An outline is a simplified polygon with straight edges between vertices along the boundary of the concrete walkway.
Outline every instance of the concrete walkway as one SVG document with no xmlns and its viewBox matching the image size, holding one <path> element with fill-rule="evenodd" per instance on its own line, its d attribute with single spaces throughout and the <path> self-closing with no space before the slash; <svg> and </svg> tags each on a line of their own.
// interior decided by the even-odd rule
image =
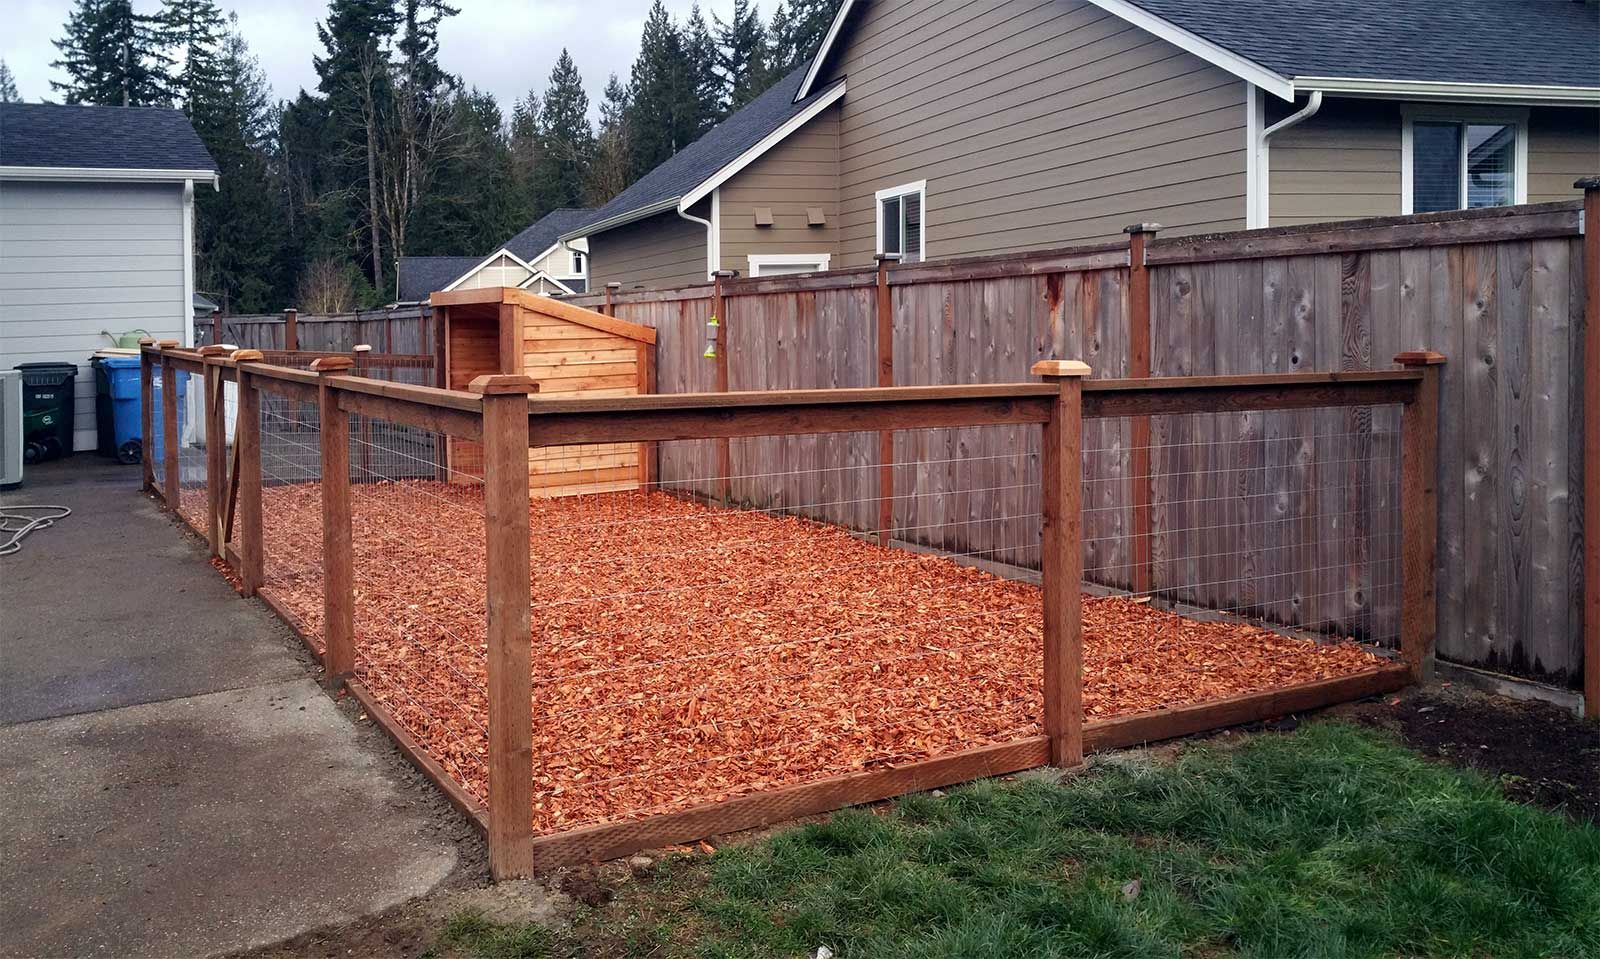
<svg viewBox="0 0 1600 959">
<path fill-rule="evenodd" d="M 30 472 L 25 487 L 0 496 L 0 504 L 60 504 L 74 515 L 25 539 L 21 554 L 0 559 L 0 956 L 203 956 L 253 947 L 391 906 L 429 891 L 458 868 L 466 828 L 371 728 L 322 693 L 297 642 L 261 605 L 240 599 L 210 566 L 198 539 L 183 532 L 136 490 L 137 472 L 81 453 L 64 463 Z"/>
</svg>

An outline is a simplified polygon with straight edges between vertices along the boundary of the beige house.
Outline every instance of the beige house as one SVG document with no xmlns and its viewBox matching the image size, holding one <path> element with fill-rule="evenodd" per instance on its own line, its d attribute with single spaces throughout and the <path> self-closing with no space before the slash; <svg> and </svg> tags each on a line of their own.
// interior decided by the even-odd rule
<svg viewBox="0 0 1600 959">
<path fill-rule="evenodd" d="M 554 297 L 575 294 L 587 291 L 587 251 L 582 241 L 564 245 L 559 238 L 561 233 L 587 219 L 592 210 L 565 208 L 553 210 L 486 256 L 402 257 L 398 263 L 396 300 L 403 303 L 425 301 L 431 293 L 467 289 L 512 287 Z"/>
<path fill-rule="evenodd" d="M 908 260 L 1013 252 L 1115 238 L 1129 222 L 1158 222 L 1169 235 L 1573 198 L 1573 180 L 1600 172 L 1600 7 L 1592 0 L 997 0 L 845 0 L 816 58 L 562 236 L 589 244 L 591 289 L 612 280 L 629 288 L 703 283 L 716 268 L 753 276 L 868 265 L 876 253 L 898 253 Z"/>
</svg>

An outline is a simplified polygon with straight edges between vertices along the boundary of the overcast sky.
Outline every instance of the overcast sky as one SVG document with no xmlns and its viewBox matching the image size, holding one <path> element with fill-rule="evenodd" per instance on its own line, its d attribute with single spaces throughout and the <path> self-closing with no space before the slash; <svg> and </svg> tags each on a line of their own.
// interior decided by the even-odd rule
<svg viewBox="0 0 1600 959">
<path fill-rule="evenodd" d="M 522 0 L 518 3 L 489 0 L 453 0 L 462 12 L 445 23 L 441 31 L 441 59 L 446 69 L 461 76 L 466 83 L 493 92 L 508 118 L 512 102 L 531 88 L 542 90 L 563 45 L 569 49 L 584 79 L 594 112 L 609 74 L 615 72 L 625 80 L 637 52 L 641 27 L 652 0 Z M 313 25 L 326 14 L 326 0 L 217 0 L 221 10 L 238 12 L 243 33 L 279 98 L 290 99 L 301 89 L 316 86 L 311 56 L 321 52 Z M 72 0 L 4 0 L 6 29 L 0 37 L 0 55 L 15 74 L 19 92 L 25 100 L 61 99 L 50 90 L 49 81 L 65 79 L 48 65 L 59 54 L 50 41 L 61 36 Z M 708 22 L 713 12 L 727 18 L 733 0 L 701 0 Z M 687 15 L 692 0 L 664 0 L 668 9 L 680 22 Z M 160 0 L 135 0 L 134 7 L 142 13 L 158 9 Z"/>
</svg>

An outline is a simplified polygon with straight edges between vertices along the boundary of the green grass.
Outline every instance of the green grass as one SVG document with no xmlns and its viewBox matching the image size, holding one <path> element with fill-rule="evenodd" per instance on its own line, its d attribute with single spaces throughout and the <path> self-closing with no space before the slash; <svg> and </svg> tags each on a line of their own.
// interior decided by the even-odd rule
<svg viewBox="0 0 1600 959">
<path fill-rule="evenodd" d="M 1336 723 L 1319 723 L 1290 736 L 1258 735 L 1239 747 L 1190 746 L 1172 763 L 1129 754 L 1105 758 L 1063 784 L 1031 781 L 977 783 L 937 798 L 920 794 L 878 811 L 851 810 L 747 846 L 724 848 L 707 863 L 673 865 L 665 883 L 631 883 L 606 918 L 580 922 L 561 955 L 693 955 L 711 959 L 813 955 L 820 944 L 846 957 L 1133 957 L 1600 956 L 1600 829 L 1509 802 L 1482 779 L 1424 761 L 1378 735 Z M 670 888 L 673 901 L 647 929 L 632 921 Z M 604 934 L 618 923 L 630 929 L 625 941 Z"/>
</svg>

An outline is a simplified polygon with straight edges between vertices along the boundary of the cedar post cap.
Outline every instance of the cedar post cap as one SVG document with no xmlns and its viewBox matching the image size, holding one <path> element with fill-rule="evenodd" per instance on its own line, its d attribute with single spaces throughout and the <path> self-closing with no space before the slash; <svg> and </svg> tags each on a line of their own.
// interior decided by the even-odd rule
<svg viewBox="0 0 1600 959">
<path fill-rule="evenodd" d="M 298 312 L 297 308 L 285 308 L 283 312 L 287 314 L 292 314 Z"/>
<path fill-rule="evenodd" d="M 538 393 L 539 385 L 532 377 L 522 374 L 484 374 L 474 378 L 468 385 L 468 391 L 485 396 Z"/>
<path fill-rule="evenodd" d="M 1092 371 L 1090 366 L 1082 361 L 1072 360 L 1049 359 L 1037 361 L 1031 368 L 1031 373 L 1043 377 L 1088 377 Z"/>
<path fill-rule="evenodd" d="M 224 343 L 220 344 L 224 350 L 229 353 L 230 353 L 241 348 L 235 344 Z"/>
<path fill-rule="evenodd" d="M 1574 184 L 1574 188 L 1586 191 L 1595 190 L 1600 190 L 1600 175 L 1595 176 L 1589 176 L 1578 179 Z"/>
<path fill-rule="evenodd" d="M 874 256 L 874 261 L 880 263 L 890 262 L 897 263 L 901 261 L 902 255 L 898 253 L 876 253 Z"/>
<path fill-rule="evenodd" d="M 1438 352 L 1428 351 L 1407 351 L 1395 354 L 1394 361 L 1398 364 L 1407 367 L 1441 365 L 1446 363 L 1446 357 Z"/>
<path fill-rule="evenodd" d="M 351 358 L 342 356 L 330 356 L 316 358 L 310 365 L 311 370 L 320 374 L 333 374 L 342 373 L 354 367 L 354 362 Z"/>
<path fill-rule="evenodd" d="M 359 344 L 352 347 L 352 352 L 359 353 L 366 353 L 372 351 L 372 346 L 367 344 Z"/>
<path fill-rule="evenodd" d="M 735 278 L 739 275 L 739 271 L 731 269 L 715 270 L 713 276 L 717 278 Z"/>
<path fill-rule="evenodd" d="M 1159 223 L 1146 223 L 1142 222 L 1129 225 L 1123 228 L 1123 232 L 1131 235 L 1138 234 L 1154 234 L 1163 228 Z"/>
<path fill-rule="evenodd" d="M 157 347 L 161 349 L 176 349 L 179 344 L 177 339 L 163 339 L 156 342 Z"/>
<path fill-rule="evenodd" d="M 228 358 L 235 362 L 241 362 L 260 361 L 264 359 L 264 355 L 261 350 L 245 348 L 247 349 L 235 349 Z"/>
<path fill-rule="evenodd" d="M 621 281 L 609 281 L 604 285 L 607 290 L 620 290 L 622 286 Z"/>
<path fill-rule="evenodd" d="M 157 341 L 151 337 L 148 336 L 139 338 L 138 343 L 141 347 L 146 346 L 151 346 L 156 345 Z"/>
<path fill-rule="evenodd" d="M 228 351 L 225 346 L 218 344 L 202 346 L 198 351 L 200 355 L 204 357 L 219 356 Z"/>
</svg>

